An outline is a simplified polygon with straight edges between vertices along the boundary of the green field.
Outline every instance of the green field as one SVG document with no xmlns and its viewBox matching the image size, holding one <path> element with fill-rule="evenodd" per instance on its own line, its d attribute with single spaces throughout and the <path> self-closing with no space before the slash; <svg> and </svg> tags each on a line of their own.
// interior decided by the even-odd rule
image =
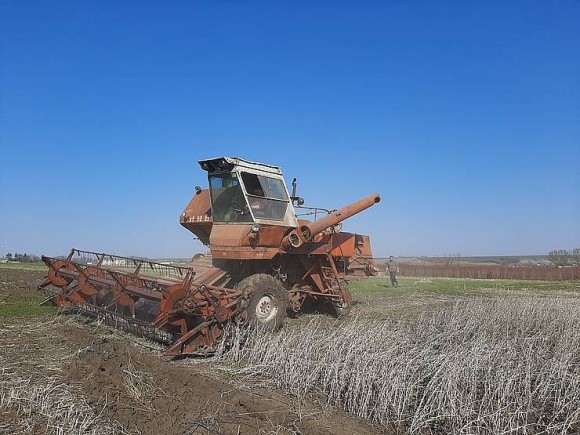
<svg viewBox="0 0 580 435">
<path fill-rule="evenodd" d="M 563 295 L 575 295 L 580 296 L 580 281 L 495 280 L 489 279 L 435 278 L 398 277 L 399 287 L 393 288 L 388 277 L 372 277 L 367 279 L 352 280 L 349 285 L 353 300 L 352 315 L 361 317 L 386 318 L 397 318 L 417 315 L 424 312 L 436 310 L 471 298 L 490 298 L 502 296 L 528 296 L 545 297 Z"/>
<path fill-rule="evenodd" d="M 0 266 L 0 319 L 7 319 L 12 320 L 18 317 L 42 317 L 56 313 L 57 309 L 54 307 L 39 306 L 47 298 L 36 290 L 36 285 L 39 283 L 47 269 L 43 263 L 2 263 Z"/>
<path fill-rule="evenodd" d="M 41 270 L 43 271 L 48 269 L 45 264 L 41 262 L 35 263 L 21 263 L 11 262 L 9 263 L 0 263 L 0 269 L 7 269 L 30 270 Z"/>
<path fill-rule="evenodd" d="M 370 277 L 372 278 L 351 281 L 350 288 L 353 295 L 367 296 L 374 295 L 385 295 L 406 297 L 410 294 L 418 293 L 435 294 L 449 294 L 488 295 L 496 291 L 527 291 L 546 292 L 563 291 L 580 292 L 580 280 L 568 281 L 511 280 L 501 279 L 477 279 L 398 277 L 399 287 L 393 288 L 388 277 Z"/>
<path fill-rule="evenodd" d="M 4 319 L 8 318 L 23 317 L 34 317 L 45 316 L 54 314 L 58 311 L 57 307 L 39 305 L 45 300 L 45 297 L 39 293 L 38 295 L 32 294 L 0 294 L 0 318 Z"/>
</svg>

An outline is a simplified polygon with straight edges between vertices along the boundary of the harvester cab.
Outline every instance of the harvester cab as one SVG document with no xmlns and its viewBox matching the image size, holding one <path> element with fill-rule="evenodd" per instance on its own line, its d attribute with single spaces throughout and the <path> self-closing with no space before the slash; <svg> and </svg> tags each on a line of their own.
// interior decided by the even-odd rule
<svg viewBox="0 0 580 435">
<path fill-rule="evenodd" d="M 196 193 L 180 217 L 180 223 L 198 237 L 200 241 L 210 248 L 212 254 L 215 258 L 232 259 L 270 259 L 279 253 L 282 240 L 287 233 L 298 226 L 298 220 L 281 171 L 279 167 L 248 161 L 237 158 L 222 157 L 213 159 L 199 161 L 201 168 L 208 172 L 209 189 L 197 189 Z"/>
<path fill-rule="evenodd" d="M 211 255 L 195 257 L 190 265 L 171 265 L 145 260 L 73 249 L 66 259 L 42 257 L 49 269 L 47 280 L 38 287 L 43 291 L 56 288 L 57 292 L 49 293 L 45 304 L 77 308 L 100 317 L 111 318 L 116 324 L 167 343 L 166 356 L 212 353 L 228 322 L 240 326 L 255 323 L 272 328 L 281 327 L 287 314 L 299 313 L 307 300 L 328 307 L 337 317 L 350 311 L 351 299 L 347 279 L 351 275 L 366 276 L 375 274 L 369 236 L 340 231 L 341 222 L 379 202 L 380 195 L 372 194 L 338 210 L 326 210 L 320 219 L 317 214 L 325 209 L 302 207 L 303 200 L 295 196 L 295 182 L 290 196 L 280 168 L 237 158 L 222 157 L 199 161 L 200 167 L 208 173 L 209 189 L 195 188 L 196 192 L 180 217 L 180 223 L 210 248 Z M 315 215 L 314 221 L 298 219 L 299 211 Z"/>
<path fill-rule="evenodd" d="M 212 254 L 215 258 L 232 259 L 270 259 L 279 253 L 281 241 L 288 230 L 298 226 L 296 214 L 288 193 L 280 168 L 273 166 L 247 161 L 237 158 L 222 157 L 215 159 L 199 161 L 201 167 L 208 172 L 213 227 L 210 234 L 209 243 Z"/>
<path fill-rule="evenodd" d="M 276 226 L 291 227 L 296 227 L 297 223 L 295 213 L 289 197 L 280 168 L 259 163 L 249 162 L 241 159 L 224 157 L 219 159 L 204 160 L 199 162 L 202 168 L 208 172 L 209 185 L 214 223 L 220 224 L 245 223 L 250 222 Z"/>
</svg>

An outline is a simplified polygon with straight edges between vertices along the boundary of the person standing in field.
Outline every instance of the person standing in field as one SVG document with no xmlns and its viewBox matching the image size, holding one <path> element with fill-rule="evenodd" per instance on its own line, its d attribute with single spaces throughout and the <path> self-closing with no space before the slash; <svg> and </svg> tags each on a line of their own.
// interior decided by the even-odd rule
<svg viewBox="0 0 580 435">
<path fill-rule="evenodd" d="M 394 287 L 398 287 L 397 275 L 399 271 L 399 268 L 398 263 L 395 262 L 393 256 L 389 256 L 389 260 L 387 263 L 387 270 L 388 270 L 392 286 Z"/>
</svg>

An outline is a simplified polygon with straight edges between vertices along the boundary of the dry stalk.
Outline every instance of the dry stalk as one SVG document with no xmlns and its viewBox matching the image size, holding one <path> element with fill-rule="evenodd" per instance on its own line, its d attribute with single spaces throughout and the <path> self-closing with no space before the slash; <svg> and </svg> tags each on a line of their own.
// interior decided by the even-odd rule
<svg viewBox="0 0 580 435">
<path fill-rule="evenodd" d="M 578 298 L 503 297 L 496 299 L 471 299 L 437 313 L 398 323 L 355 319 L 329 328 L 323 320 L 315 319 L 299 329 L 286 328 L 276 333 L 261 331 L 237 331 L 229 341 L 229 347 L 221 349 L 217 358 L 226 363 L 223 368 L 235 376 L 256 379 L 265 384 L 281 387 L 297 395 L 322 393 L 328 401 L 359 417 L 367 419 L 386 428 L 412 433 L 449 433 L 460 434 L 527 433 L 565 434 L 580 429 L 580 302 Z"/>
<path fill-rule="evenodd" d="M 64 361 L 75 355 L 63 355 L 57 344 L 48 338 L 51 334 L 50 329 L 46 329 L 46 323 L 29 322 L 14 326 L 3 325 L 0 331 L 0 411 L 3 420 L 0 424 L 0 433 L 13 433 L 34 434 L 38 433 L 57 434 L 79 434 L 126 433 L 119 423 L 102 417 L 102 412 L 91 407 L 80 393 L 76 387 L 65 383 L 61 376 Z"/>
<path fill-rule="evenodd" d="M 149 411 L 154 410 L 152 402 L 157 389 L 153 384 L 152 374 L 138 370 L 137 370 L 129 356 L 126 369 L 123 369 L 124 377 L 124 384 L 127 392 L 131 398 L 141 405 L 142 408 Z"/>
</svg>

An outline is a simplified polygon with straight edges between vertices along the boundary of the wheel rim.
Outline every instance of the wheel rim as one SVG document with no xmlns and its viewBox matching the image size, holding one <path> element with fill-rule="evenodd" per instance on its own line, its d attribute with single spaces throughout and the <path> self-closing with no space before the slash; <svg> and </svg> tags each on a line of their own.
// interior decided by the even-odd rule
<svg viewBox="0 0 580 435">
<path fill-rule="evenodd" d="M 269 295 L 265 295 L 258 300 L 255 311 L 256 315 L 256 319 L 261 323 L 266 323 L 275 318 L 278 311 L 278 308 L 273 298 Z"/>
</svg>

